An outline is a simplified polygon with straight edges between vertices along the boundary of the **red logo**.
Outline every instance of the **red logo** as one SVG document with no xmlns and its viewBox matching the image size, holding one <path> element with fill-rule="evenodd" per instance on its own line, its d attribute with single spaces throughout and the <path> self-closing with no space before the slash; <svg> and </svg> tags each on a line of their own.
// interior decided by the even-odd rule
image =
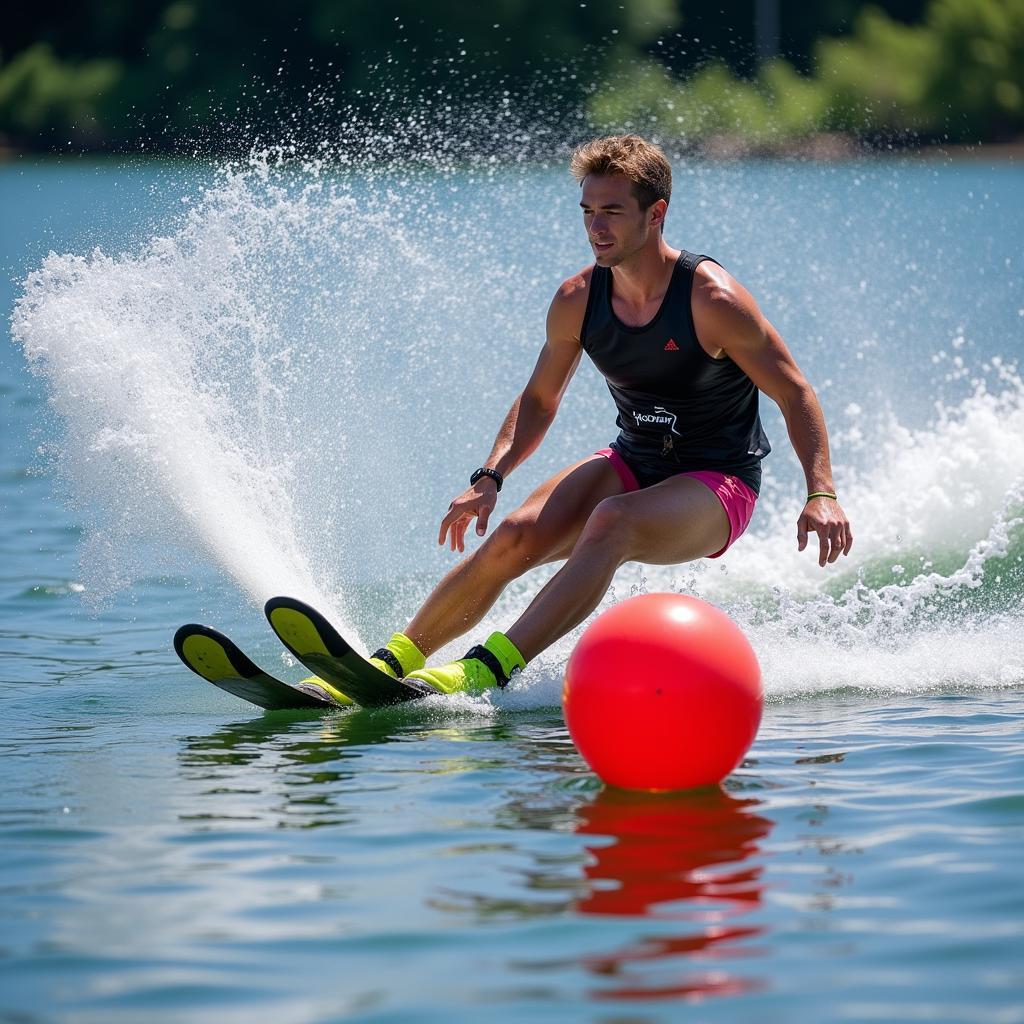
<svg viewBox="0 0 1024 1024">
<path fill-rule="evenodd" d="M 671 337 L 664 347 L 664 351 L 679 351 L 679 347 Z"/>
</svg>

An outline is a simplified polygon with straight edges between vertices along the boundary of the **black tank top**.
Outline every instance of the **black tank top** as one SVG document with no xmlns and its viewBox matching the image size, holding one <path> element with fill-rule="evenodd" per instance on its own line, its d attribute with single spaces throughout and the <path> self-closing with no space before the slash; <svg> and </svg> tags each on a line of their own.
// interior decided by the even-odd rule
<svg viewBox="0 0 1024 1024">
<path fill-rule="evenodd" d="M 691 309 L 691 292 L 695 268 L 708 257 L 681 251 L 663 301 L 655 318 L 641 328 L 624 325 L 612 309 L 612 271 L 594 266 L 580 343 L 604 377 L 618 410 L 617 423 L 621 432 L 613 445 L 631 466 L 654 479 L 692 470 L 715 470 L 736 476 L 757 492 L 761 481 L 760 460 L 771 451 L 758 414 L 758 388 L 730 358 L 711 358 L 697 340 Z"/>
</svg>

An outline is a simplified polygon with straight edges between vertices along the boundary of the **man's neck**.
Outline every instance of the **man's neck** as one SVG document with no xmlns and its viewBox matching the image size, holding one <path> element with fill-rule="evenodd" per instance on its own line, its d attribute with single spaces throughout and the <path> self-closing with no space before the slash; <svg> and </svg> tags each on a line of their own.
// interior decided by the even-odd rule
<svg viewBox="0 0 1024 1024">
<path fill-rule="evenodd" d="M 646 247 L 628 260 L 611 268 L 615 292 L 619 297 L 632 305 L 640 307 L 656 298 L 663 296 L 668 286 L 676 262 L 680 254 L 678 250 L 672 249 L 660 235 L 656 243 Z"/>
</svg>

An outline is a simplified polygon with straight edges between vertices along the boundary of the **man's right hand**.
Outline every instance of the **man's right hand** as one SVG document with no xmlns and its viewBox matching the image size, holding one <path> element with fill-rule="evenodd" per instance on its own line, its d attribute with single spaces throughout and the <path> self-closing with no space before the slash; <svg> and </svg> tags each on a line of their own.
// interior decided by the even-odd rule
<svg viewBox="0 0 1024 1024">
<path fill-rule="evenodd" d="M 448 511 L 441 522 L 438 543 L 442 546 L 448 537 L 451 551 L 464 552 L 464 537 L 469 524 L 473 518 L 477 519 L 476 533 L 483 537 L 487 528 L 489 517 L 497 502 L 497 489 L 495 481 L 489 477 L 482 477 L 477 483 L 466 490 L 451 503 Z"/>
</svg>

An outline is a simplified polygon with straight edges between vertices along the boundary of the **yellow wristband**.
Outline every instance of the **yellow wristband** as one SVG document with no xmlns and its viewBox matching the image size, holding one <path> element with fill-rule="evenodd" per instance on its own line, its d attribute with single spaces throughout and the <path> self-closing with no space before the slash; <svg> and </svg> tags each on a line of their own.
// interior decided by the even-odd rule
<svg viewBox="0 0 1024 1024">
<path fill-rule="evenodd" d="M 837 494 L 830 492 L 813 492 L 807 495 L 807 501 L 820 497 L 828 498 L 833 500 L 837 500 Z"/>
</svg>

